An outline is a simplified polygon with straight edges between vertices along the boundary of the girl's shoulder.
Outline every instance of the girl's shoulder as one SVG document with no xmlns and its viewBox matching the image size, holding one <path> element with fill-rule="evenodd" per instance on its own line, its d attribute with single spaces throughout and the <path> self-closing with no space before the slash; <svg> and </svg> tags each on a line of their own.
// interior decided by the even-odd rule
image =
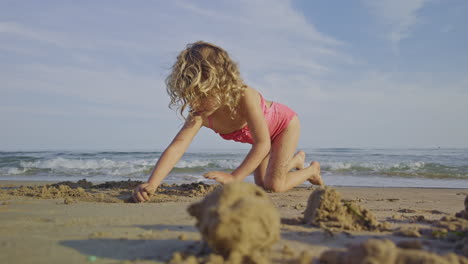
<svg viewBox="0 0 468 264">
<path fill-rule="evenodd" d="M 256 106 L 261 106 L 262 96 L 257 90 L 246 85 L 246 89 L 244 89 L 243 93 L 238 106 L 239 111 L 242 116 L 246 116 L 248 112 L 249 112 L 253 109 L 258 107 Z"/>
<path fill-rule="evenodd" d="M 249 93 L 253 93 L 251 92 L 255 93 L 258 93 L 258 91 L 250 86 L 246 85 L 245 86 L 244 90 L 243 88 L 243 92 L 244 94 Z"/>
<path fill-rule="evenodd" d="M 246 87 L 243 92 L 241 102 L 243 103 L 247 103 L 245 102 L 250 101 L 252 100 L 257 101 L 257 99 L 260 99 L 260 94 L 258 91 L 251 87 L 246 85 Z"/>
</svg>

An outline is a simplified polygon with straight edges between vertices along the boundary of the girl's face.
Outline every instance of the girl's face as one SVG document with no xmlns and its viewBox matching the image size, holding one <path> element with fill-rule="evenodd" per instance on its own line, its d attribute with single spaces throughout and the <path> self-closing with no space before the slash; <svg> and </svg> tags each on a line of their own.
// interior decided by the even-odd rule
<svg viewBox="0 0 468 264">
<path fill-rule="evenodd" d="M 195 103 L 191 108 L 196 114 L 203 116 L 208 116 L 212 115 L 215 111 L 219 109 L 220 105 L 216 100 L 215 98 L 211 97 L 207 97 Z"/>
</svg>

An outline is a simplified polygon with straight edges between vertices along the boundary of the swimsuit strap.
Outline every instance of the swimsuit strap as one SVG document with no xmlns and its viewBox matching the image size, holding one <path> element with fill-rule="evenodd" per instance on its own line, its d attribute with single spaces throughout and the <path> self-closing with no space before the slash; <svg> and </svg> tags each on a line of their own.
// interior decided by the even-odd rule
<svg viewBox="0 0 468 264">
<path fill-rule="evenodd" d="M 261 100 L 261 104 L 262 110 L 264 114 L 267 112 L 267 106 L 264 98 L 261 93 L 259 93 Z"/>
<path fill-rule="evenodd" d="M 265 101 L 265 100 L 262 95 L 263 94 L 259 93 L 261 100 L 260 104 L 262 108 L 263 113 L 265 114 L 267 111 L 267 107 Z M 211 115 L 207 117 L 208 119 L 208 124 L 210 129 L 214 130 L 216 133 L 218 133 L 213 127 L 213 120 Z"/>
</svg>

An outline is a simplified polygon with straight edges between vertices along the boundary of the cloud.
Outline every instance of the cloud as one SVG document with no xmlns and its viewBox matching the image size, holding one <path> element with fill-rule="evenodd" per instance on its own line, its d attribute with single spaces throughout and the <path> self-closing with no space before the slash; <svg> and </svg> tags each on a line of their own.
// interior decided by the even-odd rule
<svg viewBox="0 0 468 264">
<path fill-rule="evenodd" d="M 30 43 L 30 52 L 35 49 L 37 53 L 37 47 L 31 46 L 42 44 L 66 50 L 97 51 L 106 51 L 113 50 L 139 52 L 147 53 L 154 52 L 154 48 L 149 45 L 130 39 L 120 37 L 104 37 L 101 33 L 91 31 L 83 33 L 75 32 L 63 31 L 43 29 L 32 25 L 24 24 L 17 22 L 0 22 L 0 37 L 6 40 L 15 41 L 22 44 Z M 7 50 L 25 53 L 29 53 L 26 48 L 19 48 L 14 45 L 4 45 L 0 46 Z"/>
<path fill-rule="evenodd" d="M 372 10 L 375 16 L 386 28 L 386 36 L 392 44 L 395 51 L 398 52 L 399 43 L 404 39 L 411 37 L 412 31 L 414 28 L 420 21 L 418 13 L 430 0 L 382 0 L 378 1 L 368 0 L 363 0 L 363 3 Z"/>
<path fill-rule="evenodd" d="M 176 5 L 187 12 L 183 15 L 186 19 L 183 23 L 189 23 L 193 26 L 187 30 L 193 29 L 209 41 L 213 41 L 227 49 L 241 64 L 241 70 L 259 73 L 259 71 L 265 72 L 273 70 L 299 70 L 313 74 L 322 74 L 330 71 L 330 66 L 325 61 L 329 58 L 340 60 L 343 55 L 339 50 L 345 43 L 319 31 L 315 26 L 307 21 L 304 16 L 292 8 L 290 1 L 270 1 L 259 0 L 255 1 L 242 1 L 238 2 L 222 1 L 207 5 L 196 4 L 186 1 L 178 1 Z"/>
<path fill-rule="evenodd" d="M 163 99 L 157 96 L 158 90 L 165 91 L 162 85 L 163 81 L 154 76 L 150 77 L 142 75 L 138 75 L 123 71 L 110 69 L 106 71 L 97 71 L 94 69 L 87 69 L 70 66 L 57 66 L 37 64 L 32 64 L 28 65 L 23 65 L 12 70 L 4 69 L 3 74 L 10 76 L 6 79 L 3 87 L 0 91 L 6 90 L 25 93 L 38 92 L 65 99 L 79 99 L 85 102 L 106 106 L 111 105 L 123 107 L 139 106 L 140 107 L 151 107 L 158 106 L 163 103 Z"/>
<path fill-rule="evenodd" d="M 343 44 L 341 42 L 317 30 L 315 26 L 307 22 L 304 16 L 300 14 L 292 8 L 291 1 L 280 1 L 276 0 L 270 1 L 265 0 L 249 1 L 244 0 L 234 3 L 227 1 L 221 1 L 223 5 L 208 5 L 201 7 L 187 1 L 177 1 L 177 6 L 209 19 L 246 26 L 252 30 L 257 30 L 281 32 L 300 35 L 307 39 L 312 40 L 316 43 L 335 45 Z"/>
<path fill-rule="evenodd" d="M 65 45 L 63 39 L 57 34 L 49 31 L 43 30 L 35 30 L 24 26 L 18 23 L 12 22 L 0 22 L 0 35 L 9 35 L 26 38 L 30 40 L 48 43 L 54 45 L 61 46 Z"/>
<path fill-rule="evenodd" d="M 143 12 L 135 23 L 141 26 L 126 34 L 132 37 L 123 37 L 119 28 L 128 27 L 123 21 L 128 20 L 128 12 L 117 12 L 124 7 L 114 5 L 112 14 L 107 17 L 109 28 L 102 26 L 106 33 L 102 34 L 94 28 L 83 34 L 84 30 L 72 31 L 70 25 L 64 24 L 70 31 L 60 31 L 54 27 L 41 27 L 23 22 L 0 22 L 0 36 L 18 45 L 3 46 L 3 50 L 21 52 L 25 57 L 35 53 L 38 56 L 48 56 L 47 61 L 17 65 L 16 70 L 10 69 L 3 73 L 6 89 L 32 90 L 81 98 L 88 101 L 105 104 L 149 106 L 153 103 L 146 94 L 164 94 L 163 79 L 176 55 L 187 43 L 202 39 L 214 42 L 226 48 L 236 60 L 240 61 L 241 71 L 249 83 L 258 83 L 260 88 L 272 85 L 271 78 L 275 73 L 287 71 L 295 74 L 284 76 L 283 83 L 298 83 L 297 76 L 310 76 L 326 74 L 333 71 L 333 65 L 329 60 L 334 60 L 340 63 L 348 63 L 350 56 L 342 53 L 338 48 L 346 44 L 328 35 L 321 32 L 302 15 L 292 8 L 290 1 L 242 1 L 234 4 L 229 1 L 210 3 L 183 1 L 157 6 L 150 15 Z M 135 66 L 139 68 L 161 66 L 153 70 L 146 69 L 144 74 L 134 74 Z M 51 64 L 48 58 L 55 59 L 62 55 L 67 60 Z M 65 8 L 60 11 L 65 13 L 74 11 Z M 58 53 L 55 47 L 60 47 L 63 54 Z M 0 65 L 0 68 L 9 69 L 8 65 Z M 165 97 L 160 95 L 157 100 L 162 101 Z M 156 62 L 149 62 L 148 55 Z M 170 11 L 172 16 L 164 15 Z M 53 20 L 54 24 L 62 22 Z M 308 82 L 300 81 L 302 85 Z M 295 86 L 298 90 L 303 87 Z"/>
<path fill-rule="evenodd" d="M 421 133 L 412 123 L 419 115 L 448 116 L 464 119 L 461 113 L 466 112 L 466 78 L 461 82 L 456 74 L 442 78 L 443 73 L 386 72 L 382 69 L 390 68 L 385 58 L 374 65 L 365 64 L 373 54 L 365 50 L 350 54 L 349 50 L 367 40 L 350 38 L 345 41 L 319 27 L 293 7 L 290 0 L 201 1 L 149 1 L 137 6 L 122 2 L 104 8 L 93 2 L 91 9 L 85 5 L 79 8 L 66 3 L 53 10 L 38 5 L 37 10 L 24 9 L 25 15 L 10 21 L 0 22 L 0 80 L 0 117 L 12 120 L 11 135 L 15 135 L 14 121 L 21 117 L 21 123 L 43 120 L 47 138 L 62 125 L 55 120 L 62 119 L 77 123 L 76 127 L 84 128 L 93 127 L 89 120 L 95 117 L 95 122 L 112 123 L 115 139 L 129 137 L 121 132 L 133 129 L 128 124 L 139 126 L 144 123 L 149 131 L 158 131 L 151 136 L 138 138 L 142 143 L 163 135 L 170 137 L 181 121 L 167 107 L 168 101 L 163 80 L 179 52 L 186 44 L 199 40 L 209 41 L 224 47 L 239 64 L 242 75 L 248 84 L 261 91 L 266 98 L 284 103 L 300 113 L 304 134 L 313 136 L 305 138 L 307 146 L 335 146 L 342 143 L 349 146 L 377 146 L 382 138 L 388 138 L 385 146 L 394 146 L 386 130 L 397 131 L 395 124 L 403 113 L 408 116 L 402 126 L 408 131 L 415 127 L 413 134 Z M 396 49 L 402 40 L 409 39 L 420 21 L 420 11 L 429 1 L 378 1 L 362 0 L 377 18 L 389 41 Z M 446 121 L 431 126 L 455 127 Z M 440 109 L 440 98 L 449 102 Z M 409 142 L 402 131 L 400 142 Z M 22 145 L 20 139 L 10 144 Z M 61 138 L 58 132 L 49 137 Z M 53 139 L 42 144 L 55 144 Z M 211 137 L 201 143 L 213 142 Z M 152 116 L 156 122 L 147 122 Z M 347 21 L 336 19 L 337 24 Z M 354 139 L 358 134 L 360 141 Z"/>
</svg>

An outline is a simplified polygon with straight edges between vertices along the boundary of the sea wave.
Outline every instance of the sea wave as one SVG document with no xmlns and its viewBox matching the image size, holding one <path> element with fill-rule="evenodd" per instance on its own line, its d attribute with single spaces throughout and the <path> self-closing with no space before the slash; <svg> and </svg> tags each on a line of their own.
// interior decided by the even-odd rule
<svg viewBox="0 0 468 264">
<path fill-rule="evenodd" d="M 331 173 L 357 175 L 359 174 L 364 176 L 367 175 L 411 177 L 434 178 L 449 178 L 468 179 L 468 166 L 449 166 L 441 164 L 429 162 L 415 161 L 413 162 L 383 163 L 375 162 L 323 162 L 321 167 L 323 171 Z"/>
<path fill-rule="evenodd" d="M 429 151 L 417 150 L 370 150 L 348 149 L 326 149 L 315 152 L 309 153 L 307 157 L 314 157 L 321 163 L 322 173 L 326 176 L 385 177 L 390 178 L 453 179 L 468 180 L 468 165 L 466 161 L 468 151 L 462 150 Z M 147 178 L 161 154 L 160 152 L 56 152 L 51 151 L 47 152 L 0 152 L 0 177 L 13 179 L 18 178 L 32 178 L 43 179 L 52 176 L 56 178 L 85 177 L 107 177 L 111 179 L 137 178 L 142 179 Z M 232 171 L 240 165 L 245 155 L 234 152 L 230 154 L 226 152 L 217 153 L 213 152 L 202 152 L 198 153 L 186 153 L 176 165 L 168 178 L 176 179 L 186 177 L 200 178 L 205 172 L 214 170 L 225 171 Z"/>
<path fill-rule="evenodd" d="M 42 175 L 46 174 L 63 175 L 78 175 L 82 176 L 103 175 L 131 175 L 146 172 L 154 163 L 147 160 L 127 160 L 121 161 L 104 158 L 102 159 L 73 159 L 59 157 L 45 160 L 25 161 L 23 160 L 18 162 L 16 166 L 4 166 L 0 168 L 0 175 L 4 176 L 15 175 L 30 175 L 35 174 Z"/>
<path fill-rule="evenodd" d="M 139 174 L 144 175 L 148 175 L 158 159 L 113 160 L 108 158 L 96 159 L 74 159 L 58 157 L 52 159 L 29 161 L 20 160 L 14 167 L 13 165 L 0 167 L 0 175 L 5 176 L 21 175 L 44 174 L 48 173 L 58 175 L 79 175 L 83 176 L 102 175 L 130 176 Z M 178 162 L 174 168 L 173 172 L 178 173 L 202 173 L 211 170 L 231 170 L 239 166 L 240 161 L 236 160 L 223 159 L 221 160 L 182 160 Z"/>
</svg>

